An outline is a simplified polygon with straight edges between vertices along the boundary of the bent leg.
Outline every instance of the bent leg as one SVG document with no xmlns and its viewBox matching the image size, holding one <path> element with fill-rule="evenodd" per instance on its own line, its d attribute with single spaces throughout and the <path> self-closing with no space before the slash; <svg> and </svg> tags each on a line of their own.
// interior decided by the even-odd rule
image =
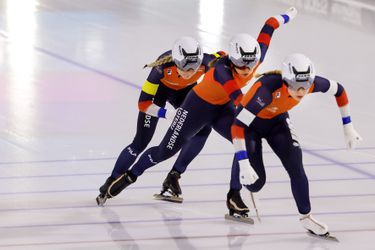
<svg viewBox="0 0 375 250">
<path fill-rule="evenodd" d="M 212 125 L 215 131 L 219 133 L 219 134 L 230 142 L 232 143 L 231 131 L 231 127 L 234 121 L 235 115 L 235 108 L 232 103 L 233 102 L 230 102 L 225 105 L 221 111 L 215 118 Z"/>
<path fill-rule="evenodd" d="M 136 176 L 140 176 L 144 171 L 160 162 L 170 158 L 180 150 L 186 141 L 190 140 L 195 135 L 204 127 L 210 124 L 213 118 L 216 107 L 206 102 L 199 97 L 192 90 L 185 100 L 183 104 L 178 110 L 167 132 L 159 146 L 151 148 L 141 155 L 140 159 L 134 164 L 130 172 Z"/>
<path fill-rule="evenodd" d="M 153 117 L 142 112 L 139 112 L 137 123 L 137 131 L 132 143 L 124 148 L 118 157 L 111 175 L 111 177 L 116 178 L 125 173 L 135 161 L 137 157 L 147 146 L 151 140 L 154 134 L 158 121 L 158 117 Z"/>
<path fill-rule="evenodd" d="M 175 163 L 172 168 L 177 171 L 177 172 L 181 174 L 184 173 L 187 167 L 191 162 L 200 152 L 203 148 L 208 137 L 212 130 L 211 126 L 206 126 L 193 137 L 183 146 Z"/>
</svg>

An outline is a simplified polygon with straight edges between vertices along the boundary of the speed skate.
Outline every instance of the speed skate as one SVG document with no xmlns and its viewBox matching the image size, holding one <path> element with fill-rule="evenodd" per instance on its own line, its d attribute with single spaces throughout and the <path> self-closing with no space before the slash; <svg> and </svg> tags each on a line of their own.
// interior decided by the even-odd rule
<svg viewBox="0 0 375 250">
<path fill-rule="evenodd" d="M 226 214 L 224 218 L 228 220 L 250 224 L 254 224 L 254 220 L 253 219 L 248 217 L 249 210 L 245 203 L 243 201 L 240 195 L 240 191 L 238 190 L 232 190 L 232 189 L 228 192 L 227 196 L 227 200 L 226 203 L 229 210 L 229 214 Z"/>
<path fill-rule="evenodd" d="M 312 216 L 311 213 L 310 213 L 303 215 L 300 219 L 300 221 L 303 226 L 307 231 L 310 236 L 316 237 L 322 239 L 334 241 L 338 242 L 338 239 L 335 237 L 330 235 L 327 225 L 319 221 Z"/>
<path fill-rule="evenodd" d="M 225 219 L 228 220 L 244 223 L 249 224 L 254 224 L 254 220 L 251 218 L 247 216 L 249 215 L 245 214 L 243 215 L 233 214 L 225 214 Z"/>
<path fill-rule="evenodd" d="M 159 200 L 167 201 L 177 203 L 181 203 L 183 202 L 183 198 L 178 195 L 182 195 L 181 189 L 179 184 L 180 174 L 180 173 L 173 169 L 168 173 L 168 174 L 165 180 L 164 180 L 162 189 L 160 193 L 161 194 L 154 194 L 154 199 Z"/>
<path fill-rule="evenodd" d="M 154 194 L 153 196 L 155 200 L 160 200 L 172 202 L 177 203 L 181 203 L 183 202 L 183 198 L 175 195 L 165 195 L 163 192 L 159 194 Z"/>
</svg>

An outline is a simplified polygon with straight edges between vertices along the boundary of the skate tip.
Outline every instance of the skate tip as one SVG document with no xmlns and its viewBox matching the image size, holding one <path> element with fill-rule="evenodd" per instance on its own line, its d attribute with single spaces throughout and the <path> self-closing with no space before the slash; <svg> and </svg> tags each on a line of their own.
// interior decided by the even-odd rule
<svg viewBox="0 0 375 250">
<path fill-rule="evenodd" d="M 96 202 L 99 207 L 104 207 L 105 201 L 106 203 L 107 198 L 105 197 L 101 198 L 103 197 L 98 196 L 97 198 L 96 196 Z"/>
</svg>

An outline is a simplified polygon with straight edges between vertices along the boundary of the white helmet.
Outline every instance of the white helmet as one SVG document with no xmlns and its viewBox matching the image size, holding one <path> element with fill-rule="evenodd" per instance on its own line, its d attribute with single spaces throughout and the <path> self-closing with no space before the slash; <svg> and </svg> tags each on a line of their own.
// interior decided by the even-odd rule
<svg viewBox="0 0 375 250">
<path fill-rule="evenodd" d="M 229 58 L 233 64 L 237 67 L 248 67 L 252 70 L 260 60 L 261 52 L 259 44 L 256 39 L 245 33 L 241 33 L 233 36 L 229 44 Z"/>
<path fill-rule="evenodd" d="M 297 90 L 302 87 L 302 88 L 307 89 L 311 86 L 314 80 L 315 76 L 315 69 L 313 64 L 309 58 L 302 54 L 295 53 L 288 56 L 284 59 L 282 67 L 282 77 L 289 87 L 295 90 Z"/>
<path fill-rule="evenodd" d="M 198 42 L 194 39 L 190 37 L 182 37 L 175 41 L 175 42 L 173 46 L 172 53 L 172 57 L 174 62 L 178 68 L 185 71 L 191 69 L 195 71 L 199 68 L 201 64 L 203 59 L 203 55 L 202 50 Z"/>
</svg>

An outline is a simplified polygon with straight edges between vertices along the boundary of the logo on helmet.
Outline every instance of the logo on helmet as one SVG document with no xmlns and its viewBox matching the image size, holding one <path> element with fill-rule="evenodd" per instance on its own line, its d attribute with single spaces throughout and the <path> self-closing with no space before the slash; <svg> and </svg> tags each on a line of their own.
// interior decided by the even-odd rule
<svg viewBox="0 0 375 250">
<path fill-rule="evenodd" d="M 310 65 L 307 70 L 308 71 L 302 71 L 300 72 L 295 69 L 296 68 L 292 66 L 292 69 L 295 76 L 296 82 L 302 82 L 309 81 L 310 77 Z"/>
<path fill-rule="evenodd" d="M 257 48 L 255 47 L 253 52 L 246 52 L 241 48 L 243 47 L 239 47 L 239 52 L 241 55 L 241 59 L 242 59 L 244 63 L 248 64 L 255 61 L 256 60 Z M 237 45 L 238 47 L 238 44 Z M 238 51 L 238 48 L 237 49 Z"/>
<path fill-rule="evenodd" d="M 186 65 L 190 64 L 194 64 L 198 63 L 199 59 L 198 55 L 200 54 L 200 50 L 201 49 L 197 48 L 196 52 L 191 53 L 187 53 L 184 49 L 185 48 L 180 48 L 181 53 L 184 57 L 184 61 L 185 61 L 183 66 L 182 66 L 183 68 L 187 66 Z"/>
</svg>

